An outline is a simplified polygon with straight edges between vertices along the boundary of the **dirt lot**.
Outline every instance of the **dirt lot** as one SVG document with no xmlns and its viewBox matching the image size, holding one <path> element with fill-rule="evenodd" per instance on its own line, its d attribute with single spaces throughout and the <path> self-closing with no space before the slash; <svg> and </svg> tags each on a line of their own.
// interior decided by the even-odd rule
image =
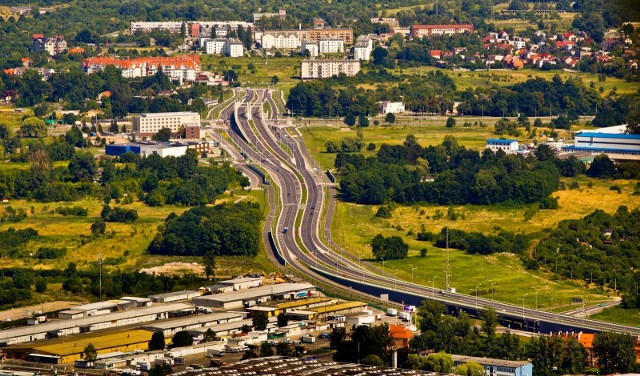
<svg viewBox="0 0 640 376">
<path fill-rule="evenodd" d="M 0 322 L 9 319 L 14 320 L 26 317 L 28 311 L 32 313 L 35 311 L 48 312 L 60 310 L 68 308 L 74 305 L 79 305 L 79 302 L 61 301 L 56 301 L 54 302 L 49 302 L 36 305 L 29 306 L 0 311 Z"/>
<path fill-rule="evenodd" d="M 145 273 L 153 275 L 183 275 L 187 274 L 204 275 L 204 266 L 195 262 L 191 263 L 179 262 L 171 262 L 156 267 L 140 269 L 140 273 Z"/>
</svg>

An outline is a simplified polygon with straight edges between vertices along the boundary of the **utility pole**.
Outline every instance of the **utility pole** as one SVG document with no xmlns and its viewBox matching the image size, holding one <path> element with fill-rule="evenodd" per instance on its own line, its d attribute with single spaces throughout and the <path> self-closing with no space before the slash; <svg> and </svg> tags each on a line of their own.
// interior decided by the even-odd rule
<svg viewBox="0 0 640 376">
<path fill-rule="evenodd" d="M 438 276 L 434 276 L 432 279 L 432 287 L 433 299 L 435 299 L 435 279 L 439 277 Z"/>
<path fill-rule="evenodd" d="M 491 279 L 487 280 L 490 282 L 491 286 L 491 299 L 493 302 L 494 298 L 494 287 L 493 287 L 496 282 L 492 281 Z"/>
<path fill-rule="evenodd" d="M 411 269 L 411 274 L 412 272 L 411 277 L 412 277 L 411 280 L 412 285 L 414 282 L 414 270 L 418 269 L 416 268 L 418 267 L 414 267 L 411 263 L 410 265 Z"/>
<path fill-rule="evenodd" d="M 99 270 L 99 301 L 102 302 L 102 256 L 100 251 L 98 256 Z"/>
<path fill-rule="evenodd" d="M 477 286 L 476 284 L 475 291 L 475 305 L 476 311 L 478 308 L 478 287 L 482 286 L 482 284 L 478 284 Z"/>
<path fill-rule="evenodd" d="M 446 260 L 445 281 L 445 288 L 448 292 L 449 291 L 450 287 L 450 269 L 449 248 L 449 232 L 447 227 L 446 232 L 446 240 L 445 238 L 446 244 Z"/>
</svg>

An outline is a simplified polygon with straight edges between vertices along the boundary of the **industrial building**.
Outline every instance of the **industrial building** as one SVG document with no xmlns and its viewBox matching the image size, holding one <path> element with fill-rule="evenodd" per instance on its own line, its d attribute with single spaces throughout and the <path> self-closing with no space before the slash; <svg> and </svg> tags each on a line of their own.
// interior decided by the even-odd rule
<svg viewBox="0 0 640 376">
<path fill-rule="evenodd" d="M 152 302 L 166 303 L 187 300 L 200 296 L 200 292 L 193 290 L 184 290 L 182 291 L 178 291 L 161 294 L 150 295 L 149 298 Z"/>
<path fill-rule="evenodd" d="M 144 323 L 193 313 L 193 307 L 189 305 L 180 303 L 173 304 L 156 305 L 149 307 L 134 309 L 102 315 L 86 317 L 68 320 L 55 320 L 31 326 L 10 328 L 0 331 L 0 347 L 16 344 L 66 336 L 79 333 L 83 333 Z"/>
<path fill-rule="evenodd" d="M 171 336 L 180 331 L 197 329 L 202 328 L 207 329 L 215 325 L 214 329 L 217 333 L 217 326 L 222 324 L 244 320 L 245 314 L 241 312 L 222 312 L 220 313 L 204 314 L 176 319 L 156 322 L 143 326 L 142 329 L 154 332 L 159 331 L 163 333 L 165 337 Z"/>
<path fill-rule="evenodd" d="M 198 376 L 204 373 L 213 376 L 219 375 L 232 376 L 245 376 L 249 374 L 262 374 L 267 372 L 271 375 L 298 375 L 303 374 L 307 376 L 350 375 L 368 376 L 373 375 L 381 376 L 388 375 L 433 375 L 433 372 L 382 367 L 350 363 L 343 363 L 331 361 L 322 361 L 318 360 L 314 357 L 304 358 L 287 358 L 279 356 L 264 358 L 255 358 L 243 360 L 235 363 L 215 368 L 207 368 L 202 370 L 186 371 L 182 373 L 182 376 Z"/>
<path fill-rule="evenodd" d="M 457 355 L 452 355 L 454 362 L 454 367 L 469 362 L 474 362 L 483 366 L 486 376 L 533 376 L 533 367 L 531 363 L 527 361 L 513 361 L 497 359 L 476 357 Z"/>
<path fill-rule="evenodd" d="M 109 156 L 119 156 L 127 152 L 131 152 L 139 155 L 143 157 L 149 156 L 154 154 L 164 158 L 169 156 L 178 157 L 185 155 L 190 146 L 183 143 L 172 143 L 149 141 L 142 141 L 138 142 L 135 142 L 105 145 L 105 154 Z"/>
<path fill-rule="evenodd" d="M 116 352 L 125 352 L 139 350 L 147 350 L 148 344 L 153 332 L 142 330 L 127 330 L 125 331 L 111 332 L 107 334 L 103 333 L 97 333 L 76 338 L 62 338 L 49 340 L 41 343 L 31 344 L 30 346 L 16 345 L 5 348 L 4 350 L 10 358 L 21 359 L 32 361 L 56 364 L 65 363 L 70 363 L 82 359 L 84 348 L 90 343 L 94 345 L 99 355 Z"/>
<path fill-rule="evenodd" d="M 367 304 L 362 302 L 353 301 L 351 302 L 347 302 L 313 308 L 310 310 L 317 312 L 319 319 L 325 319 L 332 315 L 342 315 L 362 312 L 365 308 L 366 310 Z"/>
<path fill-rule="evenodd" d="M 308 283 L 283 283 L 267 286 L 263 286 L 245 290 L 212 295 L 207 295 L 194 298 L 193 303 L 197 306 L 224 309 L 229 309 L 242 308 L 246 302 L 253 302 L 255 304 L 265 303 L 275 299 L 283 299 L 287 300 L 304 298 L 313 295 L 316 289 L 315 286 Z"/>
<path fill-rule="evenodd" d="M 404 103 L 400 102 L 381 101 L 377 103 L 380 109 L 382 114 L 385 115 L 389 113 L 400 113 L 405 111 L 405 107 Z"/>
<path fill-rule="evenodd" d="M 301 299 L 277 304 L 277 307 L 281 310 L 286 312 L 293 309 L 298 310 L 305 310 L 337 303 L 337 299 L 334 299 L 326 297 L 313 297 L 311 298 Z"/>
<path fill-rule="evenodd" d="M 494 152 L 501 150 L 507 154 L 517 153 L 519 149 L 519 144 L 517 140 L 501 139 L 488 139 L 486 142 L 486 149 L 489 149 Z"/>
<path fill-rule="evenodd" d="M 594 130 L 579 131 L 575 133 L 575 138 L 574 145 L 564 146 L 561 149 L 562 152 L 571 153 L 588 153 L 592 155 L 604 154 L 608 155 L 611 159 L 620 161 L 631 160 L 640 160 L 640 135 L 625 133 L 626 125 L 617 126 L 601 128 Z"/>
</svg>

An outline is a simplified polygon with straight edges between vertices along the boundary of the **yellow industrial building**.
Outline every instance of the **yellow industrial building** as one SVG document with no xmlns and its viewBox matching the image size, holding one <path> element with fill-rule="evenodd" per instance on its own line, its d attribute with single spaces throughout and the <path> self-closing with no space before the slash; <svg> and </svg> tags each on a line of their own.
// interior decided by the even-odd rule
<svg viewBox="0 0 640 376">
<path fill-rule="evenodd" d="M 108 332 L 103 334 L 98 332 L 87 335 L 58 338 L 35 343 L 31 347 L 24 344 L 10 346 L 4 349 L 9 358 L 23 359 L 27 360 L 57 364 L 66 363 L 72 363 L 83 358 L 83 351 L 88 344 L 92 344 L 96 349 L 98 354 L 106 354 L 116 352 L 129 352 L 137 350 L 147 350 L 149 342 L 153 333 L 145 330 L 130 330 L 126 331 Z"/>
</svg>

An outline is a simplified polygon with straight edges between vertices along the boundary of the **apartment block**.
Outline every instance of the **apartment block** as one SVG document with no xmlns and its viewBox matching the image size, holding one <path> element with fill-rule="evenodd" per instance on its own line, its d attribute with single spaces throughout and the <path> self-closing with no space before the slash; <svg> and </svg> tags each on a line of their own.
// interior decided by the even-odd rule
<svg viewBox="0 0 640 376">
<path fill-rule="evenodd" d="M 342 74 L 349 76 L 355 76 L 360 70 L 360 60 L 328 60 L 314 59 L 312 60 L 303 60 L 301 63 L 301 78 L 304 80 L 328 78 Z"/>
<path fill-rule="evenodd" d="M 473 25 L 469 24 L 450 24 L 446 25 L 413 25 L 411 28 L 411 38 L 420 38 L 426 36 L 437 36 L 459 34 L 465 33 L 469 33 L 473 32 Z"/>
<path fill-rule="evenodd" d="M 173 112 L 171 113 L 145 113 L 138 115 L 132 116 L 132 127 L 133 133 L 144 135 L 151 135 L 156 133 L 163 128 L 168 128 L 174 133 L 178 132 L 181 127 L 189 130 L 189 138 L 196 138 L 199 136 L 200 116 L 197 112 Z M 198 128 L 197 131 L 193 128 Z"/>
</svg>

